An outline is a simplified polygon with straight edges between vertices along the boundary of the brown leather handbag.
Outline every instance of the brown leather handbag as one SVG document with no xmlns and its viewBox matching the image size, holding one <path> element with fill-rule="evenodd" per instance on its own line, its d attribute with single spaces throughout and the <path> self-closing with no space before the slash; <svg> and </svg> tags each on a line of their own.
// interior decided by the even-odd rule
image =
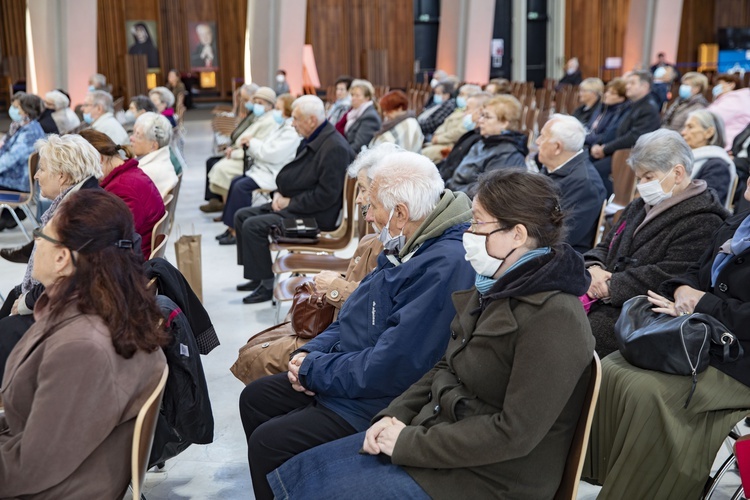
<svg viewBox="0 0 750 500">
<path fill-rule="evenodd" d="M 291 319 L 292 327 L 297 336 L 303 339 L 312 339 L 325 330 L 333 321 L 335 310 L 333 306 L 327 303 L 326 294 L 317 292 L 315 286 L 314 282 L 310 281 L 304 283 L 296 288 L 291 311 Z"/>
</svg>

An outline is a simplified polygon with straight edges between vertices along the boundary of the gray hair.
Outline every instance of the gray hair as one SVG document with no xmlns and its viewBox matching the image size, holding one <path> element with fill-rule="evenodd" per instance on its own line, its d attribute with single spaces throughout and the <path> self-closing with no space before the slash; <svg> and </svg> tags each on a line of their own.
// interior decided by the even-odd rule
<svg viewBox="0 0 750 500">
<path fill-rule="evenodd" d="M 366 170 L 368 177 L 372 181 L 371 167 L 390 154 L 406 151 L 403 148 L 395 143 L 388 142 L 384 142 L 373 147 L 363 150 L 349 166 L 347 172 L 350 177 L 356 178 L 361 170 Z"/>
<path fill-rule="evenodd" d="M 45 94 L 45 99 L 54 105 L 56 111 L 62 109 L 69 107 L 70 103 L 69 99 L 66 95 L 56 89 Z"/>
<path fill-rule="evenodd" d="M 595 92 L 597 95 L 601 96 L 604 92 L 605 86 L 601 79 L 592 77 L 583 80 L 578 88 Z"/>
<path fill-rule="evenodd" d="M 482 91 L 467 97 L 467 103 L 469 99 L 474 99 L 479 106 L 484 106 L 490 99 L 494 97 L 494 95 L 486 91 Z"/>
<path fill-rule="evenodd" d="M 252 83 L 248 84 L 243 84 L 241 87 L 241 91 L 244 91 L 248 94 L 251 98 L 260 87 L 256 84 L 255 83 Z"/>
<path fill-rule="evenodd" d="M 388 155 L 381 161 L 372 166 L 368 172 L 369 176 L 377 186 L 377 198 L 387 211 L 394 209 L 399 203 L 408 206 L 411 221 L 420 220 L 428 216 L 436 207 L 444 190 L 444 183 L 434 163 L 424 156 L 413 152 L 404 151 Z"/>
<path fill-rule="evenodd" d="M 99 106 L 106 112 L 113 112 L 113 100 L 112 96 L 108 92 L 100 90 L 95 90 L 88 93 L 92 98 L 92 106 Z"/>
<path fill-rule="evenodd" d="M 693 116 L 704 130 L 713 127 L 714 129 L 714 134 L 709 141 L 708 145 L 719 146 L 723 148 L 725 145 L 725 137 L 726 137 L 724 124 L 722 118 L 713 112 L 703 109 L 699 109 L 688 114 L 688 119 Z"/>
<path fill-rule="evenodd" d="M 565 151 L 571 152 L 580 150 L 584 144 L 586 136 L 586 132 L 583 126 L 579 120 L 569 115 L 564 115 L 556 113 L 551 116 L 548 121 L 550 134 L 555 140 L 559 141 Z"/>
<path fill-rule="evenodd" d="M 89 80 L 97 89 L 101 89 L 105 87 L 106 87 L 107 80 L 106 82 L 106 76 L 102 74 L 98 73 L 94 73 L 96 74 L 91 75 L 89 79 Z"/>
<path fill-rule="evenodd" d="M 638 168 L 653 172 L 667 173 L 678 164 L 683 165 L 687 174 L 691 176 L 694 159 L 692 151 L 680 134 L 675 131 L 666 129 L 659 129 L 653 132 L 642 135 L 637 141 L 627 161 L 628 165 L 634 170 Z"/>
<path fill-rule="evenodd" d="M 316 118 L 318 124 L 325 122 L 325 107 L 323 102 L 319 97 L 312 95 L 303 95 L 295 100 L 292 105 L 292 109 L 299 108 L 302 115 L 306 117 L 313 116 Z"/>
<path fill-rule="evenodd" d="M 351 92 L 354 88 L 358 88 L 362 89 L 366 97 L 372 100 L 375 96 L 375 91 L 374 87 L 370 81 L 362 79 L 354 79 L 351 83 L 349 90 Z"/>
<path fill-rule="evenodd" d="M 169 145 L 172 135 L 172 126 L 166 117 L 160 114 L 150 112 L 146 112 L 139 116 L 135 122 L 134 127 L 139 127 L 147 141 L 154 141 L 158 143 L 159 148 Z"/>
<path fill-rule="evenodd" d="M 168 107 L 166 108 L 170 108 L 174 105 L 175 99 L 174 95 L 168 88 L 161 86 L 156 87 L 149 91 L 149 96 L 156 94 L 158 95 L 162 103 L 163 103 Z"/>
<path fill-rule="evenodd" d="M 467 98 L 482 92 L 482 88 L 478 85 L 472 84 L 463 84 L 459 89 L 459 94 L 464 92 Z"/>
<path fill-rule="evenodd" d="M 98 179 L 103 176 L 101 165 L 101 157 L 98 151 L 84 138 L 76 134 L 67 134 L 62 136 L 55 134 L 51 134 L 45 138 L 37 140 L 34 146 L 46 168 L 50 173 L 63 175 L 69 178 L 72 184 L 76 184 L 92 176 Z"/>
</svg>

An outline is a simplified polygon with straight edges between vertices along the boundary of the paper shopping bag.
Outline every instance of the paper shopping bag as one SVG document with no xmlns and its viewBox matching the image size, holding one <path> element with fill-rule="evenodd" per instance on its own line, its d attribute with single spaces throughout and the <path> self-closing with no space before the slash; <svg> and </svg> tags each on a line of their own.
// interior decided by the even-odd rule
<svg viewBox="0 0 750 500">
<path fill-rule="evenodd" d="M 201 235 L 182 235 L 175 243 L 175 251 L 177 267 L 190 285 L 193 291 L 202 303 L 202 276 L 201 253 Z"/>
</svg>

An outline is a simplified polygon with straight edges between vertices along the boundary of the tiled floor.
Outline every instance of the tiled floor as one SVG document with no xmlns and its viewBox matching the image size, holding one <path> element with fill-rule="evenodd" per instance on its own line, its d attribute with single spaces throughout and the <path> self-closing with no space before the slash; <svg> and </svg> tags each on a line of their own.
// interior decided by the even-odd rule
<svg viewBox="0 0 750 500">
<path fill-rule="evenodd" d="M 143 492 L 151 500 L 171 499 L 229 500 L 253 498 L 251 483 L 247 466 L 246 447 L 237 409 L 237 398 L 243 386 L 230 372 L 229 368 L 236 358 L 237 351 L 251 335 L 274 324 L 275 312 L 269 303 L 257 305 L 242 305 L 241 300 L 245 293 L 235 291 L 235 285 L 242 281 L 241 268 L 236 266 L 235 246 L 218 246 L 213 237 L 224 230 L 223 225 L 210 221 L 214 214 L 205 215 L 196 208 L 203 202 L 204 178 L 204 163 L 211 150 L 210 114 L 203 110 L 192 110 L 187 114 L 185 156 L 189 167 L 185 172 L 177 209 L 175 230 L 172 235 L 172 242 L 181 234 L 194 233 L 203 235 L 202 253 L 204 305 L 210 314 L 222 344 L 207 356 L 202 357 L 210 393 L 216 426 L 214 443 L 206 446 L 192 446 L 177 457 L 167 462 L 163 472 L 149 472 Z M 0 293 L 5 293 L 22 279 L 25 266 L 9 263 L 0 259 Z M 19 230 L 0 231 L 0 248 L 23 243 L 23 238 Z M 724 481 L 727 485 L 713 498 L 729 498 L 739 484 L 736 475 Z M 582 482 L 578 499 L 596 499 L 598 488 Z M 170 241 L 167 252 L 167 259 L 174 263 L 174 248 Z"/>
</svg>

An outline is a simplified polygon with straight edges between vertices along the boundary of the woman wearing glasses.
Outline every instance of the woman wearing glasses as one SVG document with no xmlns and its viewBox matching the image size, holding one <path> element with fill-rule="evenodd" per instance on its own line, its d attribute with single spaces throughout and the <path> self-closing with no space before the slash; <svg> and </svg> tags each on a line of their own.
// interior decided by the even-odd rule
<svg viewBox="0 0 750 500">
<path fill-rule="evenodd" d="M 472 197 L 476 189 L 477 180 L 481 174 L 494 170 L 508 167 L 525 169 L 525 159 L 528 152 L 528 137 L 520 131 L 522 108 L 520 103 L 515 97 L 508 95 L 502 95 L 489 100 L 485 105 L 480 116 L 478 123 L 481 139 L 471 147 L 461 162 L 456 168 L 451 178 L 446 181 L 446 187 L 454 191 L 461 191 Z"/>
<path fill-rule="evenodd" d="M 586 316 L 577 297 L 589 287 L 582 258 L 562 240 L 564 218 L 554 185 L 548 178 L 524 172 L 500 170 L 480 178 L 472 209 L 474 221 L 464 237 L 466 257 L 477 273 L 475 288 L 452 295 L 457 314 L 451 326 L 451 337 L 445 356 L 435 367 L 376 416 L 368 431 L 312 449 L 294 458 L 267 476 L 278 498 L 304 498 L 313 492 L 321 498 L 366 490 L 371 497 L 396 498 L 459 498 L 469 492 L 476 497 L 552 498 L 558 488 L 587 387 L 595 343 Z"/>
<path fill-rule="evenodd" d="M 146 290 L 147 279 L 133 250 L 133 218 L 126 205 L 118 197 L 100 190 L 84 190 L 72 194 L 61 204 L 52 220 L 41 230 L 36 230 L 36 262 L 32 275 L 47 288 L 35 307 L 36 322 L 16 346 L 8 360 L 0 394 L 6 411 L 0 419 L 0 498 L 123 498 L 130 478 L 129 451 L 137 413 L 157 384 L 166 362 L 160 348 L 170 339 L 159 326 L 160 313 L 153 294 Z"/>
</svg>

